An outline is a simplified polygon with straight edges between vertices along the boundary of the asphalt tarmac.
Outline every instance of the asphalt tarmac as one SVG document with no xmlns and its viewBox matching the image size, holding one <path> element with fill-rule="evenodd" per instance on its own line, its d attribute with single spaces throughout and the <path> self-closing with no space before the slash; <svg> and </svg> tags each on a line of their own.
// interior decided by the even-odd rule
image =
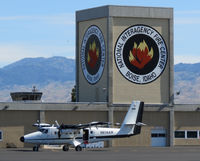
<svg viewBox="0 0 200 161">
<path fill-rule="evenodd" d="M 70 151 L 66 152 L 59 150 L 42 149 L 38 152 L 34 152 L 30 149 L 25 148 L 23 149 L 0 149 L 0 161 L 108 161 L 163 161 L 200 161 L 200 147 L 176 147 L 172 148 L 168 147 L 163 148 L 141 147 L 132 147 L 130 148 L 114 148 L 92 149 L 85 149 L 81 152 L 77 152 L 72 149 Z"/>
</svg>

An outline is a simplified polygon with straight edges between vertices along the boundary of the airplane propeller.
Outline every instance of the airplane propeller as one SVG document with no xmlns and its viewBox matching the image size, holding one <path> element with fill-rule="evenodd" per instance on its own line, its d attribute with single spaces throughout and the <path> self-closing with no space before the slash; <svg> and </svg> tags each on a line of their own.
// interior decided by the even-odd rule
<svg viewBox="0 0 200 161">
<path fill-rule="evenodd" d="M 35 123 L 31 126 L 40 127 L 40 121 L 38 120 L 37 119 L 36 123 Z"/>
<path fill-rule="evenodd" d="M 51 127 L 51 125 L 46 123 L 42 123 L 38 120 L 37 119 L 36 123 L 35 123 L 31 126 L 38 127 L 36 128 L 41 129 L 43 127 Z"/>
<path fill-rule="evenodd" d="M 57 120 L 55 120 L 56 126 L 58 130 L 58 137 L 60 140 L 61 134 L 61 133 L 62 127 L 61 129 L 62 123 L 60 126 Z"/>
<path fill-rule="evenodd" d="M 60 126 L 57 120 L 55 120 L 56 126 L 59 127 L 60 127 Z"/>
</svg>

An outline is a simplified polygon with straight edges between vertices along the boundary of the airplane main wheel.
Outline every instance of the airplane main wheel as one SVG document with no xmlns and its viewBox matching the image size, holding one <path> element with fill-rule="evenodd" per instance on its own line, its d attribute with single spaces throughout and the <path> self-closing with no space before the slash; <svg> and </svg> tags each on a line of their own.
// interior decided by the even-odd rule
<svg viewBox="0 0 200 161">
<path fill-rule="evenodd" d="M 80 146 L 76 146 L 75 149 L 77 151 L 82 151 L 82 147 Z"/>
<path fill-rule="evenodd" d="M 63 146 L 63 151 L 68 151 L 69 149 L 69 147 L 67 146 Z"/>
<path fill-rule="evenodd" d="M 39 147 L 35 146 L 33 147 L 33 151 L 38 151 L 39 149 Z"/>
</svg>

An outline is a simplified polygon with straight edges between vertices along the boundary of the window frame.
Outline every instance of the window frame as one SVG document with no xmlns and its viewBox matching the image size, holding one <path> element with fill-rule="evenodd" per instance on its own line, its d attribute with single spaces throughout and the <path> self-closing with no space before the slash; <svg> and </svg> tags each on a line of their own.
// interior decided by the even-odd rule
<svg viewBox="0 0 200 161">
<path fill-rule="evenodd" d="M 0 130 L 0 141 L 3 141 L 3 132 L 4 131 Z"/>
<path fill-rule="evenodd" d="M 199 131 L 195 130 L 188 130 L 186 131 L 187 135 L 187 139 L 199 139 L 198 134 Z M 188 132 L 193 133 L 191 132 L 195 132 L 196 133 L 196 137 L 188 137 Z"/>
<path fill-rule="evenodd" d="M 187 134 L 185 130 L 177 130 L 175 131 L 174 132 L 174 138 L 177 139 L 186 139 L 187 138 L 186 135 Z M 184 133 L 184 137 L 176 137 L 175 133 L 177 132 L 181 132 Z"/>
<path fill-rule="evenodd" d="M 200 130 L 175 130 L 174 133 L 174 138 L 177 139 L 200 139 Z M 175 133 L 177 132 L 183 132 L 185 137 L 176 137 Z M 196 134 L 196 136 L 194 137 L 189 136 L 188 133 L 189 132 L 190 133 L 191 132 L 195 132 Z"/>
<path fill-rule="evenodd" d="M 166 138 L 166 133 L 152 133 L 151 136 L 151 138 Z"/>
</svg>

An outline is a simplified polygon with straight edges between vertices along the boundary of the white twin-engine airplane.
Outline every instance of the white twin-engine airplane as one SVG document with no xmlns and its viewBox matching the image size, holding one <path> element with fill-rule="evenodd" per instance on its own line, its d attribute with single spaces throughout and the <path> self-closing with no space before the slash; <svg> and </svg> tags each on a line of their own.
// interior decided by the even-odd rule
<svg viewBox="0 0 200 161">
<path fill-rule="evenodd" d="M 32 126 L 38 126 L 38 131 L 25 135 L 20 138 L 20 141 L 27 143 L 32 143 L 36 145 L 33 147 L 33 151 L 38 151 L 40 145 L 64 145 L 63 147 L 63 151 L 67 151 L 69 150 L 69 146 L 75 147 L 76 152 L 77 151 L 81 151 L 84 146 L 84 144 L 92 143 L 101 141 L 105 141 L 116 138 L 129 137 L 133 135 L 135 135 L 140 134 L 141 130 L 141 126 L 146 125 L 142 123 L 142 118 L 143 112 L 144 102 L 137 101 L 133 101 L 128 111 L 120 128 L 116 128 L 102 127 L 106 125 L 106 126 L 111 125 L 107 122 L 92 122 L 87 124 L 67 125 L 63 125 L 63 124 L 59 126 L 57 122 L 56 121 L 57 126 L 52 125 L 43 123 L 37 123 Z"/>
</svg>

